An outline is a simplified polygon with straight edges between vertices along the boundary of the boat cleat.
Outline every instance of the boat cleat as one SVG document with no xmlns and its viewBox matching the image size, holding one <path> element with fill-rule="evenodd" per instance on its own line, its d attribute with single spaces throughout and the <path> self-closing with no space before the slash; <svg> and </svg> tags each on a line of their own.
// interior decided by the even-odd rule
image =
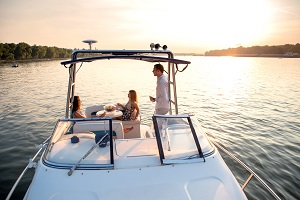
<svg viewBox="0 0 300 200">
<path fill-rule="evenodd" d="M 33 159 L 29 159 L 29 162 L 27 166 L 29 167 L 27 168 L 36 168 L 37 166 L 37 162 L 33 162 Z"/>
<path fill-rule="evenodd" d="M 44 144 L 40 144 L 35 148 L 38 150 L 39 150 L 45 147 L 46 143 L 42 143 Z"/>
</svg>

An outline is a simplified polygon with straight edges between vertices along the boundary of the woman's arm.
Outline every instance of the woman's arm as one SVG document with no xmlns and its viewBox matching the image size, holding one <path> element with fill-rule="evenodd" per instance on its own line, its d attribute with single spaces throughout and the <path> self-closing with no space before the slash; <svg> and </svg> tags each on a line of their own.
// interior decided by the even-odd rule
<svg viewBox="0 0 300 200">
<path fill-rule="evenodd" d="M 123 110 L 125 110 L 125 106 L 120 103 L 117 103 L 117 107 L 118 106 L 122 107 Z"/>
<path fill-rule="evenodd" d="M 139 114 L 139 107 L 137 103 L 132 103 L 132 106 L 135 108 L 137 112 L 136 113 L 135 118 L 136 120 Z"/>
</svg>

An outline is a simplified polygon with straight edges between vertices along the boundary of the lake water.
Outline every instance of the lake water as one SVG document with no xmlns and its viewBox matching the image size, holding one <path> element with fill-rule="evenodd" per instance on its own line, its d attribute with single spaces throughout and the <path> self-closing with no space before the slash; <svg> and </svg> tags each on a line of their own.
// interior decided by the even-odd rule
<svg viewBox="0 0 300 200">
<path fill-rule="evenodd" d="M 283 199 L 300 199 L 300 63 L 300 59 L 212 57 L 182 56 L 178 59 L 190 60 L 192 63 L 183 73 L 177 72 L 177 84 L 179 107 L 179 113 L 193 113 L 207 130 L 226 146 L 226 148 L 256 172 Z M 64 118 L 68 77 L 68 69 L 60 65 L 60 61 L 46 61 L 44 62 L 21 63 L 18 68 L 13 68 L 8 64 L 0 63 L 0 101 L 1 105 L 0 122 L 0 198 L 4 199 L 30 159 L 36 152 L 35 148 L 51 134 L 57 119 Z M 104 103 L 122 103 L 126 103 L 128 90 L 135 89 L 138 93 L 142 119 L 144 123 L 150 124 L 150 117 L 154 109 L 154 104 L 149 101 L 149 95 L 155 95 L 156 78 L 152 73 L 153 64 L 134 61 L 104 61 L 84 64 L 77 73 L 76 94 L 81 96 L 83 103 L 83 107 Z M 18 187 L 12 199 L 22 199 L 30 182 L 34 170 L 30 170 L 25 176 Z M 250 199 L 264 199 L 256 188 L 250 188 L 245 191 L 251 194 Z M 241 170 L 238 175 L 238 180 L 248 176 Z M 235 163 L 229 162 L 230 167 Z"/>
</svg>

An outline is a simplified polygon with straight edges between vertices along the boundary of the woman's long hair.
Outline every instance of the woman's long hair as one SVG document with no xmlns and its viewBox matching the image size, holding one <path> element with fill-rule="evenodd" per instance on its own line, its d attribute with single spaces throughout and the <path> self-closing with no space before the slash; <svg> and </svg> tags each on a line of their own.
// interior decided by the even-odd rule
<svg viewBox="0 0 300 200">
<path fill-rule="evenodd" d="M 79 104 L 80 100 L 79 96 L 74 96 L 73 108 L 73 112 L 75 112 L 80 109 L 80 102 Z"/>
<path fill-rule="evenodd" d="M 137 94 L 135 90 L 130 90 L 129 92 L 130 96 L 129 94 L 129 99 L 131 102 L 135 102 L 138 103 L 138 99 Z"/>
</svg>

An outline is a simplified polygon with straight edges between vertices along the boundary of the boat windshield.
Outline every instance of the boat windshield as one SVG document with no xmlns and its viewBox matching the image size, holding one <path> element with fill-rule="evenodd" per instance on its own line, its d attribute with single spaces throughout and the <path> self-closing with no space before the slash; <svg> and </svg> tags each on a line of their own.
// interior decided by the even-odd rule
<svg viewBox="0 0 300 200">
<path fill-rule="evenodd" d="M 113 153 L 112 140 L 120 133 L 122 133 L 122 128 L 120 121 L 113 122 L 111 118 L 98 118 L 94 119 L 64 119 L 58 121 L 55 129 L 43 158 L 45 164 L 56 167 L 71 167 L 78 164 L 77 168 L 84 167 L 92 168 L 94 167 L 109 168 L 113 167 L 114 160 L 113 159 Z"/>
<path fill-rule="evenodd" d="M 178 163 L 202 162 L 205 161 L 205 157 L 214 151 L 213 147 L 207 139 L 205 134 L 197 120 L 187 115 L 153 115 L 154 133 L 155 137 L 147 138 L 124 139 L 124 130 L 121 121 L 108 118 L 64 119 L 58 121 L 55 129 L 43 158 L 43 162 L 50 167 L 69 168 L 74 168 L 78 169 L 83 168 L 106 169 L 120 168 L 125 166 L 138 165 L 143 166 Z M 134 161 L 132 164 L 130 158 L 139 158 L 140 162 Z"/>
<path fill-rule="evenodd" d="M 172 163 L 177 163 L 194 162 L 198 159 L 205 161 L 204 154 L 205 153 L 212 151 L 212 147 L 208 140 L 204 140 L 205 135 L 197 121 L 188 115 L 153 115 L 153 121 L 155 130 L 155 134 L 158 144 L 161 162 L 165 164 Z"/>
</svg>

